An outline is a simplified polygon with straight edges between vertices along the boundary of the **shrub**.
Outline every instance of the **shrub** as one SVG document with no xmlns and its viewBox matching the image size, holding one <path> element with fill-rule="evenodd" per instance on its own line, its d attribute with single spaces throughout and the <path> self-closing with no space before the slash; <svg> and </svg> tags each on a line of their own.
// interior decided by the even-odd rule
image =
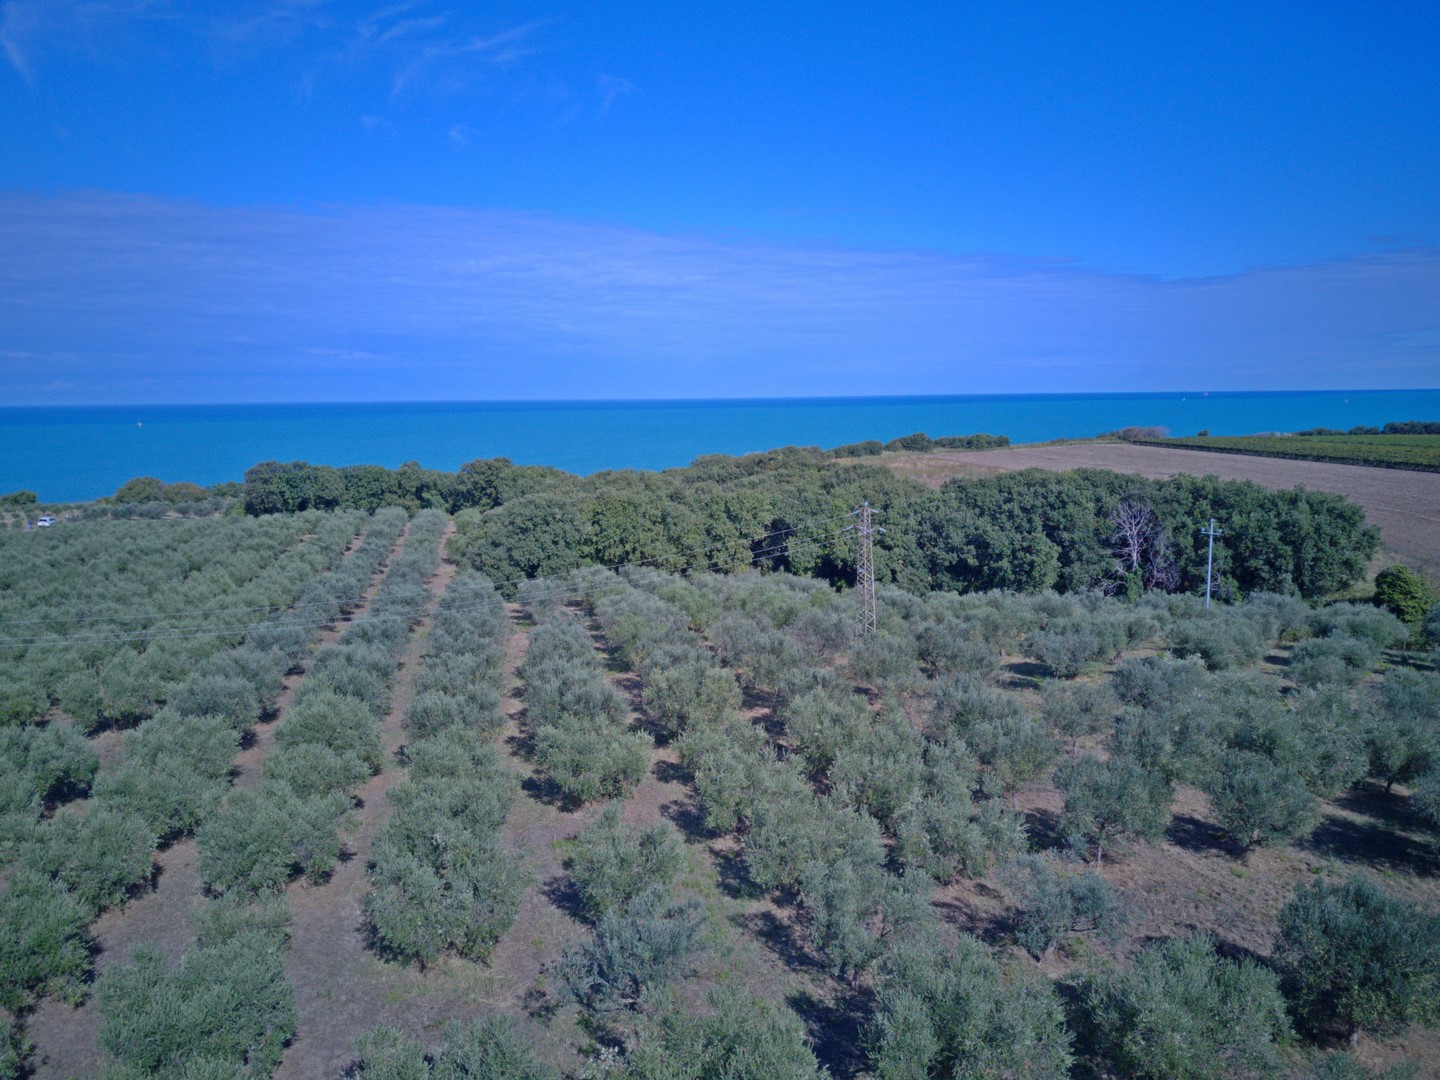
<svg viewBox="0 0 1440 1080">
<path fill-rule="evenodd" d="M 1048 770 L 1057 755 L 1056 742 L 1045 726 L 1019 713 L 1012 713 L 975 725 L 967 739 L 979 759 L 990 768 L 990 780 L 994 788 L 1010 794 Z"/>
<path fill-rule="evenodd" d="M 800 874 L 799 893 L 809 918 L 809 937 L 834 976 L 853 979 L 867 971 L 883 954 L 890 939 L 922 923 L 930 913 L 928 895 L 907 882 L 897 878 L 871 863 L 854 864 L 843 860 L 832 864 L 812 863 Z"/>
<path fill-rule="evenodd" d="M 1146 948 L 1128 970 L 1090 981 L 1085 990 L 1085 1000 L 1101 1049 L 1122 1075 L 1158 1078 L 1222 1078 L 1269 1074 L 1279 1069 L 1278 1051 L 1289 1035 L 1289 1026 L 1276 975 L 1248 959 L 1237 963 L 1218 957 L 1208 936 L 1194 935 L 1162 941 Z"/>
<path fill-rule="evenodd" d="M 193 764 L 178 753 L 158 756 L 148 763 L 138 758 L 127 759 L 119 765 L 100 773 L 95 786 L 95 803 L 140 817 L 162 842 L 189 832 L 207 817 L 224 796 L 226 789 L 225 781 L 197 772 Z"/>
<path fill-rule="evenodd" d="M 290 707 L 275 732 L 275 748 L 282 752 L 292 746 L 308 743 L 325 745 L 338 754 L 352 753 L 367 764 L 373 773 L 378 773 L 384 764 L 384 751 L 380 728 L 371 710 L 362 701 L 316 686 L 311 688 Z"/>
<path fill-rule="evenodd" d="M 154 832 L 138 817 L 93 806 L 83 817 L 63 812 L 40 829 L 22 853 L 21 862 L 31 870 L 59 881 L 92 917 L 107 907 L 123 902 L 134 887 L 150 878 L 154 868 L 151 856 L 157 842 Z"/>
<path fill-rule="evenodd" d="M 572 876 L 584 897 L 586 906 L 594 917 L 623 906 L 650 887 L 666 890 L 685 865 L 684 848 L 673 826 L 663 822 L 647 827 L 627 826 L 620 821 L 620 805 L 612 802 L 601 815 L 578 835 L 568 863 Z"/>
<path fill-rule="evenodd" d="M 1352 705 L 1347 696 L 1333 693 L 1302 692 L 1294 700 L 1294 707 L 1284 719 L 1274 726 L 1284 733 L 1276 739 L 1277 749 L 1272 755 L 1279 762 L 1295 770 L 1312 793 L 1322 798 L 1332 798 L 1365 776 L 1369 761 L 1366 743 L 1366 717 Z"/>
<path fill-rule="evenodd" d="M 92 965 L 86 930 L 88 914 L 60 883 L 22 867 L 11 874 L 6 891 L 0 895 L 0 1005 L 14 1013 L 28 1003 L 32 994 L 50 994 L 75 1004 L 85 995 L 83 983 Z"/>
<path fill-rule="evenodd" d="M 238 676 L 214 675 L 195 675 L 186 679 L 170 694 L 168 703 L 178 714 L 205 717 L 218 717 L 237 730 L 247 729 L 259 720 L 263 706 L 256 688 L 247 680 Z"/>
<path fill-rule="evenodd" d="M 705 1080 L 722 1077 L 737 1080 L 820 1080 L 828 1074 L 820 1068 L 808 1044 L 804 1026 L 797 1016 L 739 985 L 727 984 L 708 991 L 709 1013 L 699 1013 L 670 998 L 643 1019 L 626 1056 L 623 1077 L 633 1080 Z"/>
<path fill-rule="evenodd" d="M 1435 769 L 1419 779 L 1412 794 L 1412 802 L 1422 818 L 1433 828 L 1440 828 L 1440 769 Z"/>
<path fill-rule="evenodd" d="M 528 1041 L 509 1018 L 498 1013 L 475 1017 L 465 1022 L 448 1021 L 443 1029 L 446 1044 L 435 1059 L 432 1075 L 436 1080 L 555 1080 L 557 1073 L 537 1059 Z"/>
<path fill-rule="evenodd" d="M 1023 1076 L 1038 1079 L 1067 1077 L 1071 1061 L 1070 1040 L 1060 1001 L 1051 983 L 1040 975 L 1003 971 L 984 944 L 964 935 L 952 950 L 924 937 L 901 943 L 883 964 L 873 1021 L 867 1035 L 872 1067 L 879 1080 L 910 1080 L 925 1077 Z"/>
<path fill-rule="evenodd" d="M 1318 803 L 1293 770 L 1277 764 L 1263 755 L 1243 750 L 1226 753 L 1204 787 L 1222 828 L 1242 847 L 1267 846 L 1296 839 L 1311 832 L 1319 820 Z"/>
<path fill-rule="evenodd" d="M 1327 637 L 1305 640 L 1296 645 L 1291 655 L 1289 671 L 1290 676 L 1299 686 L 1311 688 L 1345 688 L 1357 684 L 1379 659 L 1380 649 L 1370 640 L 1345 634 L 1333 634 Z"/>
<path fill-rule="evenodd" d="M 619 797 L 642 780 L 649 766 L 650 740 L 643 734 L 596 726 L 566 727 L 547 725 L 537 731 L 535 739 L 535 760 L 567 797 L 577 803 L 588 802 L 601 797 Z"/>
<path fill-rule="evenodd" d="M 360 1060 L 348 1074 L 358 1080 L 429 1080 L 432 1074 L 424 1043 L 406 1035 L 399 1029 L 381 1025 L 362 1034 L 357 1045 Z"/>
<path fill-rule="evenodd" d="M 1153 840 L 1160 836 L 1169 820 L 1172 791 L 1169 783 L 1161 776 L 1124 757 L 1113 757 L 1105 761 L 1087 755 L 1064 762 L 1055 774 L 1055 782 L 1065 795 L 1065 803 L 1060 822 L 1061 831 L 1074 842 L 1095 850 L 1096 865 L 1101 863 L 1105 847 L 1126 838 Z"/>
<path fill-rule="evenodd" d="M 0 728 L 0 761 L 12 775 L 23 776 L 25 789 L 46 803 L 62 801 L 82 795 L 88 790 L 99 765 L 99 756 L 86 738 L 72 726 L 63 724 Z"/>
<path fill-rule="evenodd" d="M 1177 703 L 1198 697 L 1206 684 L 1206 675 L 1203 663 L 1198 657 L 1190 659 L 1173 659 L 1161 656 L 1125 661 L 1116 671 L 1113 682 L 1114 690 L 1122 702 L 1147 710 L 1172 707 Z"/>
<path fill-rule="evenodd" d="M 1376 576 L 1374 603 L 1392 614 L 1409 628 L 1413 637 L 1422 635 L 1425 616 L 1436 603 L 1437 598 L 1434 591 L 1422 577 L 1410 568 L 1400 564 L 1395 564 L 1380 571 Z"/>
<path fill-rule="evenodd" d="M 1387 677 L 1374 704 L 1366 734 L 1366 744 L 1370 760 L 1370 775 L 1384 782 L 1388 790 L 1396 783 L 1408 784 L 1440 763 L 1440 733 L 1436 730 L 1434 718 L 1440 710 L 1440 677 L 1396 670 Z"/>
<path fill-rule="evenodd" d="M 1274 593 L 1257 592 L 1249 594 L 1236 613 L 1253 621 L 1269 641 L 1284 641 L 1293 640 L 1305 633 L 1311 611 L 1310 607 L 1298 597 Z"/>
<path fill-rule="evenodd" d="M 643 994 L 658 988 L 686 971 L 700 949 L 701 920 L 697 903 L 669 904 L 662 890 L 654 887 L 639 895 L 622 909 L 606 912 L 597 922 L 592 938 L 565 953 L 553 968 L 558 981 L 574 998 L 595 1009 L 638 1006 Z"/>
<path fill-rule="evenodd" d="M 417 783 L 430 779 L 472 780 L 490 784 L 497 781 L 503 788 L 508 782 L 498 752 L 493 744 L 482 739 L 476 731 L 465 729 L 449 729 L 439 734 L 411 744 L 404 750 L 411 780 Z"/>
<path fill-rule="evenodd" d="M 424 1044 L 408 1037 L 397 1029 L 381 1026 L 368 1032 L 359 1039 L 360 1061 L 353 1073 L 357 1080 L 524 1080 L 557 1080 L 559 1074 L 536 1059 L 528 1042 L 507 1017 L 499 1013 L 476 1017 L 464 1023 L 449 1020 L 443 1030 L 446 1043 L 432 1061 L 427 1059 Z"/>
<path fill-rule="evenodd" d="M 755 821 L 745 838 L 744 855 L 751 880 L 764 889 L 794 886 L 810 864 L 882 864 L 884 853 L 877 824 L 871 816 L 843 803 L 833 795 L 817 798 L 807 793 L 788 798 L 758 803 L 752 812 Z"/>
<path fill-rule="evenodd" d="M 1119 701 L 1109 687 L 1102 683 L 1076 683 L 1070 684 L 1049 682 L 1042 687 L 1041 718 L 1051 730 L 1069 741 L 1072 755 L 1077 749 L 1079 738 L 1104 734 L 1112 727 L 1120 709 Z"/>
<path fill-rule="evenodd" d="M 829 772 L 841 750 L 857 739 L 874 725 L 875 719 L 864 699 L 858 695 L 847 693 L 839 694 L 823 689 L 814 689 L 787 701 L 779 713 L 792 747 L 803 757 L 810 775 L 818 778 Z"/>
<path fill-rule="evenodd" d="M 1006 692 L 989 687 L 971 676 L 962 675 L 941 683 L 936 692 L 930 723 L 931 733 L 938 736 L 950 732 L 966 739 L 975 728 L 985 724 L 996 724 L 1025 717 L 1024 711 L 1017 699 Z"/>
<path fill-rule="evenodd" d="M 220 945 L 246 934 L 259 933 L 282 943 L 289 938 L 290 914 L 285 894 L 263 895 L 259 898 L 230 894 L 207 902 L 193 915 L 193 922 L 198 947 L 205 948 Z"/>
<path fill-rule="evenodd" d="M 264 765 L 262 788 L 267 791 L 287 792 L 297 798 L 304 800 L 350 790 L 370 776 L 370 766 L 350 751 L 339 755 L 327 746 L 313 743 L 303 743 L 287 748 L 283 753 L 270 755 Z"/>
<path fill-rule="evenodd" d="M 1364 604 L 1340 603 L 1327 606 L 1311 613 L 1309 623 L 1312 632 L 1317 636 L 1347 636 L 1368 641 L 1378 649 L 1390 648 L 1405 643 L 1411 634 L 1409 628 L 1389 612 Z"/>
<path fill-rule="evenodd" d="M 1114 659 L 1128 642 L 1123 625 L 1114 619 L 1081 618 L 1061 621 L 1028 634 L 1021 643 L 1021 649 L 1042 663 L 1058 678 L 1072 678 L 1081 674 L 1093 663 Z"/>
<path fill-rule="evenodd" d="M 0 1077 L 14 1078 L 25 1075 L 25 1063 L 33 1048 L 24 1037 L 20 1023 L 11 1017 L 2 1017 L 0 1021 Z"/>
<path fill-rule="evenodd" d="M 513 790 L 509 776 L 494 775 L 474 780 L 433 780 L 397 785 L 391 791 L 397 809 L 378 835 L 372 852 L 371 889 L 364 904 L 371 929 L 383 952 L 425 964 L 447 949 L 472 959 L 483 959 L 515 918 L 524 892 L 533 878 L 526 864 L 499 844 L 498 832 L 508 812 Z"/>
<path fill-rule="evenodd" d="M 470 710 L 462 697 L 437 691 L 422 691 L 415 694 L 405 715 L 405 729 L 418 738 L 435 734 L 448 728 L 463 726 L 469 721 Z"/>
<path fill-rule="evenodd" d="M 274 935 L 253 931 L 189 951 L 174 968 L 168 968 L 161 950 L 146 944 L 135 949 L 130 964 L 110 966 L 97 982 L 102 1019 L 101 1042 L 120 1061 L 126 1076 L 268 1075 L 273 1071 L 297 1025 L 292 989 L 285 975 L 283 941 Z"/>
<path fill-rule="evenodd" d="M 1296 1016 L 1307 1029 L 1319 1033 L 1336 1028 L 1347 1033 L 1353 1043 L 1361 1030 L 1385 1032 L 1434 1017 L 1440 1004 L 1440 919 L 1391 897 L 1364 878 L 1356 876 L 1340 884 L 1325 882 L 1299 886 L 1279 915 L 1279 932 L 1273 958 L 1284 975 L 1284 989 Z"/>
<path fill-rule="evenodd" d="M 1223 670 L 1257 662 L 1265 655 L 1266 641 L 1261 629 L 1252 621 L 1240 616 L 1213 614 L 1179 622 L 1170 630 L 1170 649 L 1178 657 L 1200 657 L 1209 670 Z"/>
<path fill-rule="evenodd" d="M 318 882 L 333 869 L 340 852 L 339 825 L 351 802 L 345 795 L 338 793 L 302 798 L 278 786 L 257 793 L 241 789 L 232 791 L 223 805 L 213 812 L 196 831 L 199 853 L 197 868 L 202 879 L 216 891 L 278 889 L 299 872 Z"/>
<path fill-rule="evenodd" d="M 722 722 L 737 711 L 741 702 L 741 694 L 733 675 L 717 666 L 703 654 L 693 653 L 681 664 L 652 666 L 645 679 L 644 696 L 646 704 L 658 721 L 673 734 L 679 735 L 692 726 L 712 726 Z"/>
<path fill-rule="evenodd" d="M 967 625 L 953 618 L 924 626 L 917 636 L 918 655 L 920 660 L 929 666 L 937 677 L 967 674 L 980 679 L 992 679 L 999 669 L 1000 658 L 998 652 L 991 644 L 971 636 Z"/>
<path fill-rule="evenodd" d="M 851 664 L 856 681 L 878 686 L 890 686 L 914 681 L 918 676 L 918 655 L 914 639 L 909 635 L 881 629 L 867 635 L 852 649 Z"/>
<path fill-rule="evenodd" d="M 1039 959 L 1047 959 L 1069 934 L 1094 933 L 1108 944 L 1115 944 L 1128 921 L 1129 911 L 1120 893 L 1093 871 L 1072 872 L 1062 869 L 1039 855 L 1027 854 L 1013 861 L 1005 868 L 1003 879 L 1016 898 L 1019 913 L 1017 919 L 1017 941 Z"/>
<path fill-rule="evenodd" d="M 832 789 L 845 796 L 874 817 L 886 828 L 893 830 L 897 815 L 920 796 L 924 766 L 922 758 L 925 742 L 903 714 L 896 713 L 876 720 L 840 750 L 828 774 Z"/>
</svg>

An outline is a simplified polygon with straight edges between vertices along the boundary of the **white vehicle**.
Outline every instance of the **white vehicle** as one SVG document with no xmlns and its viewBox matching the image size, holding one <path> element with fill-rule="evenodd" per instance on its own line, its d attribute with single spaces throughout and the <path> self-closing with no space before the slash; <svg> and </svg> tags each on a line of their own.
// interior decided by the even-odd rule
<svg viewBox="0 0 1440 1080">
<path fill-rule="evenodd" d="M 48 515 L 39 518 L 36 522 L 36 527 L 49 527 L 55 525 L 55 517 Z"/>
</svg>

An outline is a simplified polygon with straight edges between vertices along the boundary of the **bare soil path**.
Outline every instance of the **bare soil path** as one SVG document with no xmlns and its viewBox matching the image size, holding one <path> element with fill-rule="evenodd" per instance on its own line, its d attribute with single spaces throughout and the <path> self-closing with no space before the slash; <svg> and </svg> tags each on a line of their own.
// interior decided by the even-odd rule
<svg viewBox="0 0 1440 1080">
<path fill-rule="evenodd" d="M 890 467 L 933 486 L 957 475 L 986 475 L 1029 468 L 1063 471 L 1079 468 L 1097 468 L 1161 479 L 1183 474 L 1212 475 L 1229 480 L 1250 480 L 1275 491 L 1299 487 L 1342 494 L 1362 507 L 1370 521 L 1380 529 L 1384 546 L 1406 560 L 1440 572 L 1440 473 L 1435 473 L 1115 443 L 1081 443 L 1028 446 L 984 452 L 940 451 L 894 458 Z"/>
<path fill-rule="evenodd" d="M 287 891 L 293 921 L 285 965 L 294 990 L 299 1019 L 297 1031 L 276 1072 L 277 1077 L 337 1077 L 355 1059 L 355 1041 L 360 1033 L 380 1023 L 388 987 L 367 976 L 377 962 L 366 946 L 362 901 L 368 889 L 367 863 L 374 838 L 392 810 L 386 792 L 405 775 L 396 758 L 406 738 L 403 722 L 413 694 L 414 678 L 436 608 L 457 571 L 457 565 L 444 559 L 426 586 L 431 593 L 424 615 L 413 630 L 393 684 L 390 708 L 383 722 L 386 762 L 384 769 L 358 789 L 353 832 L 348 838 L 338 868 L 323 884 L 301 880 Z M 455 527 L 450 523 L 441 539 L 441 551 Z"/>
<path fill-rule="evenodd" d="M 189 836 L 155 853 L 154 888 L 102 913 L 90 929 L 96 951 L 94 970 L 96 977 L 113 963 L 127 961 L 135 945 L 151 944 L 162 949 L 172 964 L 195 943 L 189 917 L 203 898 L 203 884 L 196 869 L 197 847 Z M 35 1045 L 31 1063 L 37 1080 L 100 1076 L 106 1056 L 100 1045 L 101 1014 L 93 992 L 78 1007 L 44 997 L 26 1022 L 26 1033 Z M 253 788 L 276 727 L 304 677 L 304 668 L 287 673 L 275 709 L 257 725 L 235 761 L 236 784 Z M 404 543 L 404 532 L 376 573 L 354 614 L 367 613 L 380 587 L 386 565 Z M 344 624 L 323 629 L 310 655 L 339 639 Z M 346 557 L 358 544 L 352 543 Z"/>
</svg>

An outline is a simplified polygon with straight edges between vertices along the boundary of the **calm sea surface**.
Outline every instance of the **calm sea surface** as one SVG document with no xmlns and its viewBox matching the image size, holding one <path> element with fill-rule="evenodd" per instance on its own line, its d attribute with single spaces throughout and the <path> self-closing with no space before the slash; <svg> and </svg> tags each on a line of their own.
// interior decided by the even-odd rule
<svg viewBox="0 0 1440 1080">
<path fill-rule="evenodd" d="M 921 430 L 933 436 L 982 432 L 1008 435 L 1015 443 L 1087 436 L 1129 425 L 1161 425 L 1182 436 L 1207 428 L 1214 435 L 1377 424 L 1393 420 L 1440 419 L 1440 390 L 1410 391 L 1022 395 L 706 401 L 547 403 L 424 403 L 0 408 L 0 493 L 25 487 L 47 501 L 85 500 L 112 493 L 124 480 L 142 475 L 207 484 L 239 479 L 248 467 L 262 460 L 299 460 L 336 465 L 370 463 L 392 467 L 409 460 L 449 471 L 474 458 L 504 456 L 523 464 L 548 464 L 582 474 L 613 468 L 659 469 L 687 464 L 701 453 L 735 454 L 787 445 L 831 446 L 872 438 L 884 440 Z"/>
</svg>

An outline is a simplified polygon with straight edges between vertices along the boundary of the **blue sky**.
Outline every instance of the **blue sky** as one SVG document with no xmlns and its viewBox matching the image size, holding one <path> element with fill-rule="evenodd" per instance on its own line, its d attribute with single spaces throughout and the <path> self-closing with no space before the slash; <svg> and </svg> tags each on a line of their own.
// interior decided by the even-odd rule
<svg viewBox="0 0 1440 1080">
<path fill-rule="evenodd" d="M 0 3 L 0 400 L 13 403 L 730 396 L 1096 390 L 1440 386 L 1440 7 L 1435 4 L 662 4 L 204 3 L 163 0 L 5 0 Z"/>
</svg>

